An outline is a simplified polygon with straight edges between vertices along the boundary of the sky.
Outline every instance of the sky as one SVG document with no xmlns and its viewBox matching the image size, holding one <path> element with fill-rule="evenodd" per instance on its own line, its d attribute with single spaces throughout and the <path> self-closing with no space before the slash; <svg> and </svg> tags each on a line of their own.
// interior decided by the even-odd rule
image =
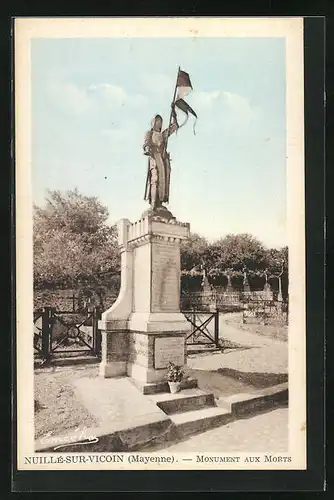
<svg viewBox="0 0 334 500">
<path fill-rule="evenodd" d="M 194 136 L 192 118 L 169 139 L 168 148 L 171 155 L 171 187 L 169 209 L 178 220 L 190 223 L 191 231 L 196 232 L 212 241 L 230 233 L 251 233 L 269 247 L 280 247 L 287 244 L 286 227 L 286 137 L 285 94 L 285 47 L 283 38 L 202 38 L 190 37 L 161 39 L 129 38 L 92 39 L 86 38 L 64 39 L 35 38 L 32 42 L 32 153 L 33 197 L 35 204 L 43 205 L 47 189 L 70 190 L 76 188 L 84 195 L 97 197 L 109 210 L 111 224 L 122 218 L 138 220 L 149 204 L 143 200 L 147 168 L 147 157 L 142 154 L 143 139 L 155 114 L 161 114 L 167 128 L 178 66 L 190 74 L 193 92 L 185 98 L 198 115 Z M 184 116 L 181 112 L 179 123 L 183 122 Z"/>
</svg>

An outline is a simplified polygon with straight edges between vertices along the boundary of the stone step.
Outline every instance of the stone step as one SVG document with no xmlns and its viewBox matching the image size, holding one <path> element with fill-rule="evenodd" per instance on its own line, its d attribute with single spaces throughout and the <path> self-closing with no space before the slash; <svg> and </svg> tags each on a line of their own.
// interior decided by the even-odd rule
<svg viewBox="0 0 334 500">
<path fill-rule="evenodd" d="M 224 398 L 219 398 L 219 405 L 231 411 L 234 415 L 239 416 L 251 414 L 259 410 L 268 409 L 288 402 L 288 383 L 283 383 L 276 386 L 266 388 L 259 392 L 251 394 L 245 393 L 240 393 Z"/>
<path fill-rule="evenodd" d="M 165 380 L 157 382 L 149 383 L 143 383 L 129 377 L 132 383 L 145 395 L 150 395 L 168 393 L 170 394 L 168 384 Z M 197 388 L 197 379 L 195 379 L 188 377 L 181 382 L 181 388 L 182 392 L 187 389 Z"/>
<path fill-rule="evenodd" d="M 182 436 L 194 434 L 208 430 L 221 425 L 224 425 L 233 420 L 233 416 L 229 410 L 225 408 L 217 406 L 212 406 L 192 411 L 171 415 L 170 418 L 176 426 L 179 432 Z"/>
<path fill-rule="evenodd" d="M 83 355 L 79 356 L 58 356 L 60 357 L 55 356 L 51 358 L 49 362 L 42 360 L 34 360 L 34 368 L 56 366 L 66 366 L 84 364 L 98 364 L 100 361 L 97 356 L 89 355 Z"/>
<path fill-rule="evenodd" d="M 198 389 L 185 389 L 176 394 L 164 393 L 153 396 L 150 398 L 156 403 L 158 407 L 168 415 L 197 410 L 202 408 L 214 406 L 215 402 L 213 393 L 208 393 Z"/>
</svg>

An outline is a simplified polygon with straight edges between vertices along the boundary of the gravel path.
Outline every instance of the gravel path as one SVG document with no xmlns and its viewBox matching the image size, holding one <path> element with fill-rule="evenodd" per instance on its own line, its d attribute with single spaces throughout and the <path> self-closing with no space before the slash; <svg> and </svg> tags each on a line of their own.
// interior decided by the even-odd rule
<svg viewBox="0 0 334 500">
<path fill-rule="evenodd" d="M 222 453 L 241 452 L 266 452 L 271 453 L 284 452 L 288 451 L 288 408 L 280 408 L 267 413 L 255 416 L 251 418 L 236 421 L 221 427 L 190 437 L 186 441 L 175 444 L 167 448 L 168 452 L 218 452 Z"/>
<path fill-rule="evenodd" d="M 220 337 L 242 344 L 244 346 L 254 347 L 273 346 L 287 346 L 287 342 L 282 339 L 257 333 L 257 325 L 242 325 L 240 315 L 227 314 L 220 314 Z M 272 327 L 268 326 L 266 328 L 269 332 Z"/>
<path fill-rule="evenodd" d="M 227 350 L 223 353 L 203 356 L 190 356 L 188 359 L 188 366 L 192 369 L 211 371 L 216 371 L 220 369 L 230 370 L 231 373 L 239 372 L 241 373 L 256 373 L 265 375 L 276 374 L 288 374 L 288 343 L 285 341 L 269 337 L 244 330 L 237 324 L 236 316 L 225 314 L 220 317 L 220 336 L 233 344 L 239 345 L 239 348 Z M 231 322 L 231 317 L 234 322 Z"/>
</svg>

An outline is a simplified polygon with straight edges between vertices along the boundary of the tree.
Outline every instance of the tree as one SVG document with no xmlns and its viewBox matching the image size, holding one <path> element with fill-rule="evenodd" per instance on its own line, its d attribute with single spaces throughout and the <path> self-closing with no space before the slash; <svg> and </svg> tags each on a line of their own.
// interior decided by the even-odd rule
<svg viewBox="0 0 334 500">
<path fill-rule="evenodd" d="M 208 246 L 204 257 L 210 270 L 209 273 L 212 277 L 223 273 L 227 270 L 230 270 L 230 275 L 241 274 L 244 267 L 246 267 L 248 271 L 257 272 L 264 270 L 266 261 L 266 251 L 264 245 L 252 235 L 246 233 L 237 235 L 230 234 Z"/>
<path fill-rule="evenodd" d="M 205 262 L 204 255 L 208 245 L 207 240 L 196 233 L 191 233 L 189 239 L 182 241 L 181 246 L 181 268 L 182 272 L 181 279 L 181 291 L 184 292 L 196 291 L 200 288 L 202 280 L 202 267 Z"/>
<path fill-rule="evenodd" d="M 208 244 L 207 240 L 196 233 L 191 233 L 189 239 L 182 241 L 181 246 L 181 268 L 184 272 L 191 271 L 195 273 L 200 271 L 201 267 L 204 262 L 204 257 Z"/>
<path fill-rule="evenodd" d="M 268 249 L 266 253 L 266 266 L 270 275 L 273 276 L 278 276 L 282 272 L 287 275 L 288 271 L 288 247 L 286 246 L 279 249 Z"/>
<path fill-rule="evenodd" d="M 288 247 L 286 246 L 279 249 L 267 249 L 267 255 L 266 259 L 269 281 L 273 290 L 278 291 L 279 285 L 279 276 L 281 280 L 283 296 L 287 297 L 288 295 L 289 278 L 288 275 Z"/>
<path fill-rule="evenodd" d="M 116 229 L 107 225 L 108 209 L 100 203 L 96 197 L 90 197 L 82 195 L 76 190 L 64 192 L 56 191 L 49 191 L 43 208 L 34 206 L 34 231 L 33 235 L 34 251 L 34 281 L 36 285 L 69 286 L 82 282 L 89 284 L 98 285 L 105 284 L 107 277 L 119 272 L 119 260 Z"/>
<path fill-rule="evenodd" d="M 181 249 L 181 264 L 183 276 L 187 275 L 187 284 L 184 280 L 184 287 L 198 289 L 200 286 L 201 281 L 200 276 L 202 264 L 208 273 L 209 281 L 213 286 L 227 286 L 227 272 L 235 285 L 242 287 L 243 279 L 243 269 L 247 269 L 248 276 L 254 288 L 262 288 L 265 281 L 265 269 L 269 267 L 267 250 L 263 244 L 256 238 L 249 234 L 245 233 L 243 234 L 229 234 L 222 238 L 212 243 L 208 243 L 205 239 L 196 234 L 192 234 L 190 240 L 183 241 Z"/>
</svg>

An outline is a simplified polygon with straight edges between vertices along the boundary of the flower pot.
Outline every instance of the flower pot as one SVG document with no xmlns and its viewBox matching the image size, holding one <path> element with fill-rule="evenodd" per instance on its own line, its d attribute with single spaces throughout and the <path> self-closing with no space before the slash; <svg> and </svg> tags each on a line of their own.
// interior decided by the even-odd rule
<svg viewBox="0 0 334 500">
<path fill-rule="evenodd" d="M 181 383 L 182 382 L 172 382 L 168 381 L 168 383 L 170 390 L 171 393 L 176 393 L 180 391 Z"/>
</svg>

